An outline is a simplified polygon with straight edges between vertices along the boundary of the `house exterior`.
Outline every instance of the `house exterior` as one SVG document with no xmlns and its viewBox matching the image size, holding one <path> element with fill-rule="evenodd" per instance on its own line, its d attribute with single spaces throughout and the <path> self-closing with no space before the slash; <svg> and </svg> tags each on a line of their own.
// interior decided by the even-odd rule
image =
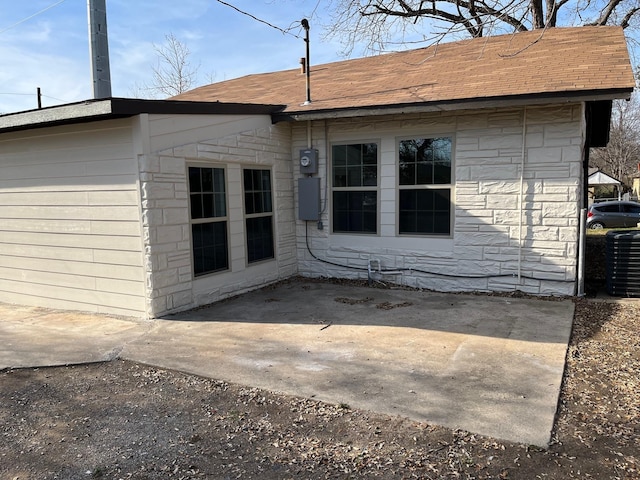
<svg viewBox="0 0 640 480">
<path fill-rule="evenodd" d="M 306 101 L 306 75 L 296 70 L 249 76 L 202 87 L 167 101 L 106 99 L 0 116 L 0 301 L 152 318 L 216 301 L 295 275 L 371 279 L 442 291 L 521 291 L 541 295 L 574 295 L 578 284 L 579 210 L 586 205 L 588 149 L 606 144 L 612 99 L 629 97 L 635 84 L 622 30 L 614 27 L 581 27 L 469 40 L 422 49 L 311 67 L 310 80 L 311 101 Z"/>
<path fill-rule="evenodd" d="M 596 187 L 609 187 L 610 190 L 618 200 L 622 200 L 622 183 L 618 180 L 608 175 L 596 168 L 589 168 L 588 182 L 589 188 L 589 204 L 596 200 Z M 600 196 L 602 196 L 602 191 L 600 191 Z"/>
</svg>

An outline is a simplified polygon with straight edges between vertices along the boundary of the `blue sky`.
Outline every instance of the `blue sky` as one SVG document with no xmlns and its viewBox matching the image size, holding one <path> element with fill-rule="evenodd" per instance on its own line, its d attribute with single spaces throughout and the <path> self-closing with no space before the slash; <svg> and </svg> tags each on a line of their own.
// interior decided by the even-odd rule
<svg viewBox="0 0 640 480">
<path fill-rule="evenodd" d="M 107 11 L 112 89 L 113 96 L 128 97 L 136 96 L 141 86 L 152 82 L 152 67 L 157 61 L 154 45 L 163 45 L 166 35 L 173 34 L 191 50 L 190 63 L 198 67 L 199 85 L 259 72 L 299 68 L 299 60 L 305 53 L 304 41 L 260 23 L 214 0 L 107 0 Z M 87 99 L 93 96 L 90 65 L 86 0 L 0 0 L 0 114 L 37 108 L 36 88 L 41 87 L 44 107 Z M 323 41 L 320 25 L 323 13 L 316 0 L 229 0 L 233 5 L 259 18 L 284 29 L 294 25 L 292 33 L 303 36 L 303 31 L 298 26 L 302 18 L 311 18 L 311 58 L 314 65 L 340 59 L 340 44 Z M 51 8 L 27 20 L 31 16 L 47 7 Z"/>
<path fill-rule="evenodd" d="M 172 34 L 192 51 L 189 59 L 192 66 L 199 66 L 196 86 L 254 73 L 299 68 L 299 60 L 305 53 L 304 40 L 281 32 L 240 13 L 216 0 L 106 0 L 107 9 L 112 89 L 113 96 L 126 97 L 144 96 L 141 88 L 152 83 L 153 67 L 157 62 L 157 54 L 153 47 L 165 44 L 167 35 Z M 87 10 L 87 0 L 0 0 L 0 114 L 37 108 L 36 88 L 41 87 L 44 107 L 88 99 L 93 96 L 89 50 Z M 343 59 L 339 41 L 330 42 L 323 38 L 323 25 L 331 22 L 323 8 L 328 0 L 224 0 L 242 10 L 283 29 L 292 28 L 291 33 L 304 36 L 299 20 L 309 18 L 311 25 L 311 65 Z M 562 23 L 579 24 L 581 19 L 568 18 Z M 356 48 L 355 55 L 363 54 L 366 48 Z M 407 44 L 407 48 L 426 46 Z M 631 41 L 630 48 L 638 44 Z"/>
</svg>

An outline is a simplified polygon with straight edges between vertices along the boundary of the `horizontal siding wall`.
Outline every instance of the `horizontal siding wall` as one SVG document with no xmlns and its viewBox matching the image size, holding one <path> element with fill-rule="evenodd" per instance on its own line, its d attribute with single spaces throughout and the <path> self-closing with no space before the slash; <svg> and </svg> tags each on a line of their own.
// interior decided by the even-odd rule
<svg viewBox="0 0 640 480">
<path fill-rule="evenodd" d="M 34 130 L 0 135 L 0 302 L 144 317 L 144 281 L 139 203 L 137 163 L 133 150 L 130 120 L 112 121 Z"/>
<path fill-rule="evenodd" d="M 170 126 L 175 120 L 162 116 L 150 116 L 151 145 L 166 145 L 165 134 L 172 136 L 171 142 L 176 146 L 139 159 L 142 182 L 142 196 L 144 237 L 146 241 L 145 262 L 149 266 L 147 278 L 149 316 L 161 316 L 168 313 L 214 302 L 294 275 L 297 271 L 296 243 L 290 146 L 291 141 L 289 124 L 272 125 L 269 116 L 251 116 L 242 118 L 233 116 L 199 117 L 184 118 L 177 135 L 172 134 Z M 187 176 L 187 164 L 224 167 L 228 201 L 229 270 L 197 278 L 193 276 Z M 274 213 L 275 258 L 247 266 L 244 219 L 242 167 L 270 169 L 273 189 Z"/>
<path fill-rule="evenodd" d="M 526 138 L 522 204 L 520 194 L 524 108 L 520 108 L 373 117 L 362 119 L 329 120 L 312 124 L 313 147 L 319 149 L 322 201 L 326 208 L 322 215 L 323 229 L 318 229 L 316 222 L 297 222 L 299 270 L 302 275 L 367 279 L 368 260 L 379 259 L 383 268 L 403 270 L 403 275 L 386 276 L 381 280 L 441 291 L 520 291 L 543 295 L 573 295 L 575 288 L 577 265 L 578 208 L 580 201 L 584 126 L 582 105 L 528 107 L 526 115 Z M 454 223 L 451 238 L 397 235 L 397 142 L 399 137 L 452 135 L 455 186 L 453 193 Z M 375 141 L 379 143 L 380 156 L 378 198 L 378 235 L 331 234 L 331 188 L 327 157 L 331 142 L 348 142 Z M 307 133 L 306 124 L 293 127 L 293 156 L 306 146 Z M 293 177 L 301 176 L 296 166 Z M 520 232 L 521 205 L 523 228 Z"/>
</svg>

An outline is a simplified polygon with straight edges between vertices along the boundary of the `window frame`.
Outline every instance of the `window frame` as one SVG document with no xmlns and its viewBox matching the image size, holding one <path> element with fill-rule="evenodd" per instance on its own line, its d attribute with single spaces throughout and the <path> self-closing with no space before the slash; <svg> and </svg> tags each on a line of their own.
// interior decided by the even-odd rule
<svg viewBox="0 0 640 480">
<path fill-rule="evenodd" d="M 244 235 L 245 263 L 247 267 L 275 260 L 277 258 L 276 249 L 275 210 L 274 197 L 274 181 L 273 168 L 269 166 L 261 166 L 257 165 L 251 166 L 243 165 L 241 169 L 242 205 Z M 247 192 L 245 186 L 245 171 L 267 171 L 269 174 L 269 184 L 270 204 L 271 210 L 267 212 L 247 213 L 247 205 L 246 196 Z M 270 216 L 271 240 L 271 256 L 262 258 L 255 260 L 250 260 L 249 237 L 248 220 L 259 218 L 265 218 Z"/>
<path fill-rule="evenodd" d="M 381 159 L 382 139 L 351 139 L 349 140 L 331 142 L 330 147 L 331 156 L 330 159 L 330 177 L 328 180 L 331 186 L 331 192 L 330 196 L 331 208 L 330 229 L 331 235 L 351 235 L 375 237 L 379 237 L 381 229 L 380 219 L 381 211 L 380 205 L 381 203 Z M 346 186 L 335 186 L 335 166 L 334 149 L 335 147 L 351 145 L 364 145 L 367 144 L 376 144 L 376 185 Z M 335 231 L 335 204 L 334 197 L 336 192 L 375 192 L 376 197 L 375 214 L 375 232 L 359 231 Z M 360 182 L 364 184 L 363 177 Z"/>
<path fill-rule="evenodd" d="M 455 216 L 455 135 L 449 131 L 436 134 L 426 134 L 404 135 L 395 138 L 395 166 L 396 188 L 395 207 L 396 229 L 396 237 L 408 238 L 412 237 L 426 239 L 452 239 L 454 234 Z M 449 183 L 420 183 L 405 185 L 401 184 L 400 165 L 400 146 L 401 142 L 409 140 L 426 139 L 439 139 L 442 138 L 449 138 L 451 148 L 450 159 L 450 174 Z M 420 191 L 436 190 L 449 190 L 449 222 L 448 233 L 439 233 L 401 232 L 400 209 L 400 199 L 402 191 Z"/>
<path fill-rule="evenodd" d="M 189 228 L 191 259 L 191 271 L 193 279 L 198 279 L 227 272 L 231 270 L 231 260 L 230 255 L 231 251 L 230 240 L 229 196 L 229 191 L 228 172 L 225 165 L 206 163 L 199 163 L 187 162 L 186 167 L 187 179 L 186 177 L 187 188 L 189 219 Z M 191 197 L 193 193 L 191 189 L 190 172 L 191 168 L 219 170 L 223 172 L 225 208 L 225 216 L 202 217 L 194 219 L 192 205 Z M 213 224 L 216 223 L 225 223 L 226 263 L 226 267 L 208 271 L 201 273 L 196 273 L 196 261 L 193 229 L 194 225 Z"/>
</svg>

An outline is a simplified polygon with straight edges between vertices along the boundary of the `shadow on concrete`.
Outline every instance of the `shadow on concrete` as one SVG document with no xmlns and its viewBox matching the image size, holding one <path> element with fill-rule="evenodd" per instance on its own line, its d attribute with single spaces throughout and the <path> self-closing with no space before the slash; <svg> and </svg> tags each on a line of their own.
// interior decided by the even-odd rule
<svg viewBox="0 0 640 480">
<path fill-rule="evenodd" d="M 399 327 L 546 343 L 567 343 L 574 306 L 571 300 L 521 298 L 505 296 L 442 293 L 404 289 L 389 289 L 355 286 L 347 281 L 340 283 L 298 277 L 275 285 L 192 310 L 167 316 L 160 320 L 188 322 L 220 322 L 317 325 L 320 330 L 336 325 Z"/>
</svg>

